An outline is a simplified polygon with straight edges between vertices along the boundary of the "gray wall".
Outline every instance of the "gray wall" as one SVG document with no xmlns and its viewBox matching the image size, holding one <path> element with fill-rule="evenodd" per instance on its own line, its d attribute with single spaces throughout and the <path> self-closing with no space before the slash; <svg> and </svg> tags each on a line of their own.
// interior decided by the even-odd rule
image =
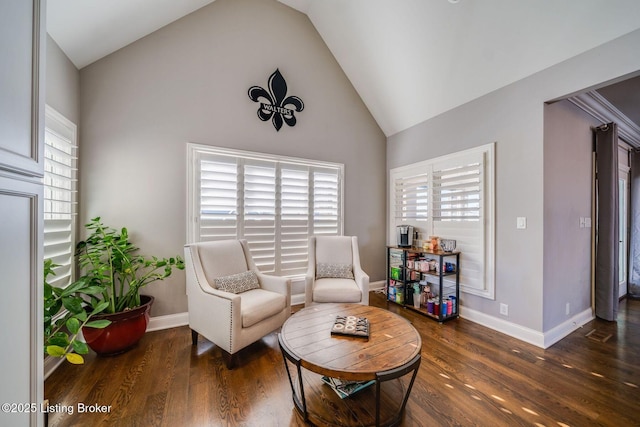
<svg viewBox="0 0 640 427">
<path fill-rule="evenodd" d="M 556 232 L 568 220 L 565 215 L 545 215 L 545 205 L 550 204 L 548 212 L 553 212 L 557 196 L 546 197 L 545 190 L 554 184 L 554 180 L 566 175 L 545 177 L 544 102 L 567 96 L 640 69 L 640 58 L 637 54 L 637 47 L 640 43 L 640 31 L 636 31 L 480 98 L 388 138 L 387 165 L 389 169 L 461 150 L 496 141 L 496 300 L 490 300 L 464 293 L 461 297 L 461 305 L 482 314 L 489 324 L 492 318 L 515 325 L 515 329 L 544 332 L 554 327 L 559 321 L 557 307 L 543 303 L 558 297 L 564 314 L 564 284 L 557 280 L 547 286 L 544 277 L 565 277 L 564 267 L 550 261 L 574 244 L 567 240 L 564 245 L 552 245 L 545 241 L 545 235 Z M 590 290 L 586 287 L 577 291 L 571 300 L 582 306 Z M 520 216 L 527 217 L 527 230 L 516 229 L 516 219 Z M 499 314 L 499 303 L 509 304 L 509 317 L 505 318 Z M 558 148 L 558 153 L 566 157 L 569 153 Z"/>
<path fill-rule="evenodd" d="M 53 108 L 72 122 L 79 126 L 80 117 L 79 102 L 80 78 L 80 73 L 52 38 L 47 33 L 46 44 L 46 104 Z"/>
<path fill-rule="evenodd" d="M 576 314 L 591 307 L 591 228 L 580 228 L 579 217 L 591 217 L 592 171 L 592 151 L 593 139 L 591 127 L 602 124 L 567 100 L 544 106 L 544 266 L 543 286 L 544 296 L 544 330 L 547 330 Z M 566 314 L 566 303 L 570 304 L 569 315 Z"/>
<path fill-rule="evenodd" d="M 127 226 L 143 253 L 164 256 L 182 253 L 186 237 L 186 143 L 190 142 L 341 163 L 345 163 L 345 235 L 358 235 L 363 266 L 374 281 L 384 278 L 385 175 L 385 137 L 306 16 L 273 0 L 218 0 L 212 4 L 166 27 L 81 70 L 81 130 L 81 221 L 97 216 L 113 227 Z M 285 125 L 279 132 L 256 116 L 257 105 L 248 99 L 247 90 L 252 85 L 266 86 L 268 77 L 277 67 L 284 76 L 291 94 L 299 96 L 305 103 L 305 109 L 298 116 L 298 124 L 292 128 Z M 163 282 L 154 284 L 144 291 L 157 297 L 151 314 L 155 316 L 187 311 L 183 271 Z"/>
</svg>

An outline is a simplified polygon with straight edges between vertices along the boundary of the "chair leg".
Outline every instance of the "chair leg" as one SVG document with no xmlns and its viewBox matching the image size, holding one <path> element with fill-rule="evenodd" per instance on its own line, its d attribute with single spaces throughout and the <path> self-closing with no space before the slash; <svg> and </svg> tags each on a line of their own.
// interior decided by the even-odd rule
<svg viewBox="0 0 640 427">
<path fill-rule="evenodd" d="M 221 349 L 222 357 L 228 370 L 233 370 L 236 366 L 237 362 L 237 358 L 236 354 L 231 354 Z"/>
<path fill-rule="evenodd" d="M 196 345 L 198 340 L 198 332 L 194 331 L 196 330 L 191 330 L 192 341 L 192 345 Z"/>
</svg>

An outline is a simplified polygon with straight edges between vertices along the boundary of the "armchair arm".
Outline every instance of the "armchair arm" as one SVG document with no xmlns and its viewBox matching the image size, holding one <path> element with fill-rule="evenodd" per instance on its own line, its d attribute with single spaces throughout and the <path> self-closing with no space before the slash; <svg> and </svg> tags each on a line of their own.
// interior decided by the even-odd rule
<svg viewBox="0 0 640 427">
<path fill-rule="evenodd" d="M 362 293 L 362 298 L 361 303 L 364 305 L 368 305 L 369 299 L 369 282 L 370 280 L 369 275 L 364 272 L 359 265 L 354 265 L 353 271 L 356 284 L 360 289 Z"/>
<path fill-rule="evenodd" d="M 257 272 L 258 280 L 262 289 L 282 294 L 290 298 L 291 292 L 291 279 L 283 277 L 269 275 L 262 273 Z"/>
<path fill-rule="evenodd" d="M 316 236 L 309 237 L 308 256 L 308 266 L 307 271 L 305 274 L 305 307 L 311 306 L 313 302 L 313 290 L 316 272 Z"/>
<path fill-rule="evenodd" d="M 313 275 L 306 274 L 305 279 L 305 307 L 309 307 L 312 304 L 313 300 L 313 289 L 315 278 L 315 271 Z"/>
<path fill-rule="evenodd" d="M 360 289 L 362 294 L 361 304 L 365 305 L 369 305 L 369 276 L 362 270 L 360 262 L 359 251 L 357 237 L 353 235 L 352 240 L 353 264 L 353 270 L 355 281 L 357 285 Z"/>
</svg>

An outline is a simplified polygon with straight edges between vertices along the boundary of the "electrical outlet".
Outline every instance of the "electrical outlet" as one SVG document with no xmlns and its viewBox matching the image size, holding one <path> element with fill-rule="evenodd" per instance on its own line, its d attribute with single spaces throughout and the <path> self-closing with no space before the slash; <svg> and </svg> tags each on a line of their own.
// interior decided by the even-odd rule
<svg viewBox="0 0 640 427">
<path fill-rule="evenodd" d="M 526 229 L 527 227 L 527 221 L 526 217 L 517 217 L 517 224 L 516 222 L 517 229 Z"/>
<path fill-rule="evenodd" d="M 506 316 L 508 316 L 508 305 L 503 303 L 500 303 L 500 314 Z"/>
</svg>

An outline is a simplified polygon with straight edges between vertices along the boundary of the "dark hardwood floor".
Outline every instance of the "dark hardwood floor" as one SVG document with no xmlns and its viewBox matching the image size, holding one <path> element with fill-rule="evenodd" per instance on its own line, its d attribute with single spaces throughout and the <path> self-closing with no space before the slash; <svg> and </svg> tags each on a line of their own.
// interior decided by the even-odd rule
<svg viewBox="0 0 640 427">
<path fill-rule="evenodd" d="M 422 363 L 405 412 L 403 426 L 640 426 L 640 301 L 627 300 L 621 303 L 618 322 L 592 321 L 546 350 L 522 342 L 462 319 L 441 324 L 394 305 L 388 308 L 408 318 L 422 335 Z M 238 369 L 226 370 L 219 348 L 202 338 L 193 347 L 188 326 L 167 330 L 147 333 L 139 345 L 127 353 L 112 357 L 89 356 L 84 366 L 61 365 L 45 382 L 45 397 L 60 410 L 73 407 L 73 414 L 62 412 L 49 414 L 49 426 L 304 426 L 303 420 L 296 414 L 291 398 L 291 392 L 275 332 L 239 353 Z M 78 413 L 78 404 L 111 406 L 107 413 Z M 371 293 L 371 305 L 387 307 L 383 295 Z"/>
</svg>

